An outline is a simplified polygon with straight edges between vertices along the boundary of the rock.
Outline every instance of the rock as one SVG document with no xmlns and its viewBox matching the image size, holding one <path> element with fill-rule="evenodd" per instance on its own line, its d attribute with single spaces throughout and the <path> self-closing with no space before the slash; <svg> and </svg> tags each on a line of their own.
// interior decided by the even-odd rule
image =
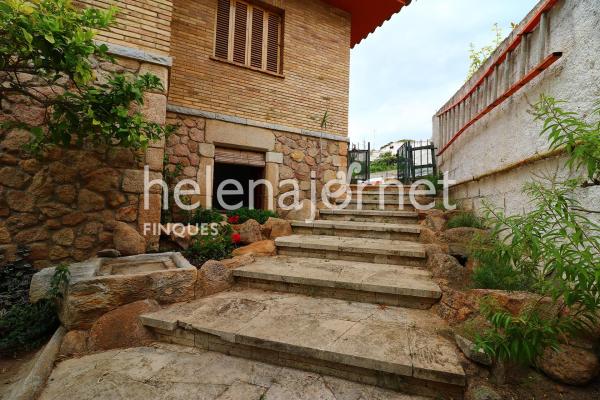
<svg viewBox="0 0 600 400">
<path fill-rule="evenodd" d="M 273 240 L 279 237 L 290 236 L 293 232 L 291 225 L 288 221 L 282 219 L 270 217 L 265 224 L 262 225 L 262 233 L 264 237 Z"/>
<path fill-rule="evenodd" d="M 90 331 L 89 344 L 91 351 L 108 350 L 117 348 L 136 347 L 147 345 L 154 341 L 154 337 L 151 332 L 144 327 L 139 320 L 139 315 L 147 313 L 157 311 L 161 308 L 155 300 L 143 300 L 122 306 L 101 316 L 93 325 Z"/>
<path fill-rule="evenodd" d="M 466 268 L 461 265 L 456 258 L 447 254 L 440 253 L 431 255 L 428 259 L 428 266 L 431 271 L 434 278 L 445 279 L 452 283 L 460 283 L 464 281 L 467 273 Z"/>
<path fill-rule="evenodd" d="M 244 266 L 249 265 L 255 262 L 255 258 L 251 255 L 243 255 L 241 256 L 237 256 L 229 259 L 221 260 L 221 263 L 230 269 L 235 269 L 240 268 Z"/>
<path fill-rule="evenodd" d="M 552 379 L 563 384 L 574 385 L 584 385 L 592 381 L 600 373 L 600 363 L 597 355 L 591 351 L 584 349 L 562 344 L 557 351 L 551 348 L 547 348 L 538 361 L 538 365 L 543 372 Z"/>
<path fill-rule="evenodd" d="M 481 385 L 476 385 L 472 386 L 469 386 L 465 395 L 465 400 L 502 400 L 502 396 L 490 387 Z"/>
<path fill-rule="evenodd" d="M 447 230 L 442 234 L 442 239 L 449 244 L 449 253 L 464 256 L 470 256 L 470 245 L 474 238 L 481 235 L 486 235 L 488 231 L 480 229 L 467 227 L 460 227 Z"/>
<path fill-rule="evenodd" d="M 0 180 L 5 186 L 17 189 L 21 189 L 25 187 L 29 182 L 31 178 L 29 175 L 17 168 L 11 167 L 4 167 L 0 169 Z"/>
<path fill-rule="evenodd" d="M 222 262 L 211 260 L 203 264 L 198 271 L 198 279 L 197 279 L 195 292 L 196 298 L 202 298 L 229 289 L 233 284 L 233 275 L 231 269 L 224 265 Z"/>
<path fill-rule="evenodd" d="M 300 208 L 296 209 L 290 210 L 286 216 L 286 220 L 298 221 L 313 220 L 313 215 L 311 214 L 313 205 L 309 199 L 303 199 L 298 206 Z M 315 210 L 314 220 L 318 218 L 318 210 Z"/>
<path fill-rule="evenodd" d="M 249 244 L 261 241 L 263 239 L 261 231 L 261 225 L 256 221 L 251 219 L 242 224 L 232 226 L 235 231 L 241 235 L 240 243 L 245 244 Z"/>
<path fill-rule="evenodd" d="M 143 236 L 139 234 L 136 230 L 127 224 L 122 222 L 118 222 L 115 224 L 113 240 L 115 249 L 125 256 L 143 254 L 146 250 L 146 242 Z"/>
<path fill-rule="evenodd" d="M 75 236 L 75 235 L 72 229 L 68 228 L 64 228 L 52 234 L 52 239 L 54 243 L 64 246 L 68 246 L 72 244 L 74 240 Z"/>
<path fill-rule="evenodd" d="M 167 224 L 166 230 L 170 233 L 169 235 L 170 239 L 179 245 L 182 249 L 186 250 L 190 247 L 193 237 L 199 234 L 199 228 L 194 225 L 189 225 L 183 226 L 180 224 Z"/>
<path fill-rule="evenodd" d="M 424 225 L 435 232 L 441 232 L 444 228 L 446 224 L 446 219 L 445 219 L 443 211 L 433 209 L 435 210 L 430 210 L 426 213 L 424 221 Z"/>
<path fill-rule="evenodd" d="M 105 205 L 104 198 L 100 195 L 91 191 L 86 189 L 82 189 L 79 193 L 78 200 L 78 209 L 84 212 L 99 211 L 104 209 Z"/>
<path fill-rule="evenodd" d="M 61 345 L 59 353 L 60 357 L 69 357 L 86 354 L 88 351 L 88 344 L 89 332 L 82 330 L 72 330 L 66 334 Z"/>
<path fill-rule="evenodd" d="M 233 255 L 236 256 L 253 255 L 251 256 L 259 257 L 272 256 L 276 254 L 276 249 L 275 242 L 271 240 L 264 240 L 262 241 L 256 242 L 247 246 L 236 249 L 233 251 Z"/>
<path fill-rule="evenodd" d="M 473 342 L 466 338 L 462 336 L 457 334 L 455 338 L 457 345 L 466 357 L 475 362 L 487 366 L 492 366 L 492 358 L 481 349 L 476 350 L 476 346 Z"/>
<path fill-rule="evenodd" d="M 118 250 L 114 249 L 104 249 L 97 252 L 97 256 L 101 258 L 117 258 L 121 256 L 121 254 Z"/>
</svg>

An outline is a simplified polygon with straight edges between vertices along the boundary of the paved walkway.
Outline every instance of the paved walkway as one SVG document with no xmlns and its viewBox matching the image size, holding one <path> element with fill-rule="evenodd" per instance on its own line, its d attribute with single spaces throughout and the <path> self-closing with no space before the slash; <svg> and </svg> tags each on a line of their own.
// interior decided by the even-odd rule
<svg viewBox="0 0 600 400">
<path fill-rule="evenodd" d="M 111 351 L 62 362 L 55 368 L 44 391 L 39 400 L 61 400 L 65 399 L 90 400 L 247 400 L 426 400 L 422 397 L 410 396 L 327 376 L 280 367 L 193 348 L 166 344 L 157 344 L 152 347 L 145 347 Z"/>
</svg>

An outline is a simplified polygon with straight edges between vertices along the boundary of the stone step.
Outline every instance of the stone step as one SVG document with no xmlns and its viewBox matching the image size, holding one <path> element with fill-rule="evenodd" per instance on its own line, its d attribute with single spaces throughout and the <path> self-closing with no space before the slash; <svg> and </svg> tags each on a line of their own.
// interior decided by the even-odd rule
<svg viewBox="0 0 600 400">
<path fill-rule="evenodd" d="M 234 270 L 233 273 L 238 283 L 245 287 L 333 298 L 351 301 L 364 302 L 421 309 L 429 309 L 441 296 L 441 289 L 432 280 L 429 272 L 418 268 L 334 260 L 278 256 L 259 259 L 253 264 Z"/>
<path fill-rule="evenodd" d="M 342 210 L 336 209 L 322 209 L 320 212 L 320 217 L 325 220 L 342 221 L 373 222 L 384 223 L 407 224 L 414 224 L 418 223 L 418 213 L 415 211 L 397 211 L 375 210 L 358 210 L 346 209 Z"/>
<path fill-rule="evenodd" d="M 295 294 L 239 288 L 187 303 L 180 303 L 141 317 L 142 324 L 155 331 L 161 341 L 193 346 L 226 354 L 343 378 L 412 394 L 459 399 L 464 396 L 465 374 L 460 364 L 454 344 L 436 333 L 436 329 L 445 329 L 445 322 L 429 311 L 350 302 L 343 300 L 318 298 Z"/>
<path fill-rule="evenodd" d="M 351 199 L 343 209 L 352 210 L 377 210 L 400 211 L 415 211 L 415 206 L 407 199 L 402 199 L 402 202 L 397 201 L 386 201 L 382 204 L 377 200 L 369 200 L 364 198 L 360 201 L 356 199 Z M 339 207 L 344 207 L 344 199 L 337 199 L 334 204 Z"/>
<path fill-rule="evenodd" d="M 407 241 L 376 239 L 313 235 L 293 235 L 277 238 L 275 242 L 279 255 L 283 255 L 299 257 L 307 257 L 353 261 L 381 264 L 388 264 L 410 266 L 424 266 L 426 259 L 425 247 L 421 244 Z"/>
<path fill-rule="evenodd" d="M 311 222 L 299 221 L 291 221 L 294 233 L 298 234 L 313 235 L 321 235 L 347 237 L 354 237 L 395 240 L 418 241 L 421 229 L 421 225 L 411 224 L 395 224 L 371 222 L 339 221 L 317 220 Z"/>
</svg>

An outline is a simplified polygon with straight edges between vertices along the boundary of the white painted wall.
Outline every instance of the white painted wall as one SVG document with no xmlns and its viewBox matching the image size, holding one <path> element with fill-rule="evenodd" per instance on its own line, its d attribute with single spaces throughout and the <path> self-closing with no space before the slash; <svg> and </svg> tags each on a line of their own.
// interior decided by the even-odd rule
<svg viewBox="0 0 600 400">
<path fill-rule="evenodd" d="M 600 0 L 560 0 L 549 14 L 549 29 L 545 54 L 557 51 L 563 52 L 562 58 L 506 101 L 465 131 L 438 159 L 441 171 L 450 171 L 450 178 L 459 182 L 484 174 L 549 150 L 547 140 L 539 135 L 542 126 L 528 113 L 531 104 L 537 102 L 541 93 L 569 101 L 565 108 L 585 115 L 593 109 L 594 102 L 600 100 Z M 451 192 L 454 199 L 462 201 L 465 207 L 479 208 L 482 200 L 486 198 L 509 213 L 520 212 L 527 208 L 526 198 L 521 192 L 522 185 L 533 178 L 533 174 L 548 173 L 558 170 L 565 176 L 564 161 L 555 158 L 543 161 L 485 179 L 456 187 Z M 585 205 L 594 209 L 600 209 L 600 186 L 581 190 L 578 196 Z M 451 104 L 467 91 L 489 65 L 490 60 L 443 108 Z M 433 140 L 440 149 L 444 142 L 438 119 L 435 115 L 433 121 Z M 531 66 L 538 64 L 536 50 L 532 48 L 529 62 Z M 539 38 L 539 28 L 533 34 L 533 44 Z M 498 51 L 508 45 L 511 35 Z"/>
</svg>

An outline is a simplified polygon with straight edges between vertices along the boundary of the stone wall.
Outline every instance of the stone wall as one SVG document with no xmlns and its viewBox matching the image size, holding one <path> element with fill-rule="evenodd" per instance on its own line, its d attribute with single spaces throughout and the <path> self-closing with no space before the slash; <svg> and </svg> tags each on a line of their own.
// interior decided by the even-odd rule
<svg viewBox="0 0 600 400">
<path fill-rule="evenodd" d="M 22 151 L 22 146 L 30 140 L 30 133 L 22 130 L 0 130 L 0 265 L 13 259 L 18 245 L 30 247 L 30 258 L 36 267 L 41 268 L 61 262 L 84 260 L 94 255 L 97 250 L 113 246 L 113 231 L 118 221 L 125 223 L 141 232 L 144 222 L 160 222 L 160 192 L 150 194 L 150 210 L 145 210 L 143 206 L 143 167 L 147 164 L 151 170 L 151 180 L 161 177 L 163 163 L 164 143 L 154 143 L 144 152 L 135 154 L 130 150 L 97 146 L 64 149 L 51 147 L 39 158 L 34 158 Z M 0 121 L 17 120 L 40 126 L 44 123 L 44 110 L 23 99 L 13 98 L 13 102 L 4 101 Z M 102 80 L 109 70 L 129 74 L 152 72 L 166 81 L 167 68 L 130 59 L 117 59 L 115 63 L 96 63 L 98 79 Z M 148 120 L 164 124 L 166 111 L 166 93 L 147 93 L 142 111 Z M 146 242 L 149 250 L 158 248 L 157 237 L 147 235 Z"/>
<path fill-rule="evenodd" d="M 199 198 L 193 198 L 194 202 L 199 201 L 203 207 L 212 206 L 212 176 L 206 183 L 206 170 L 209 166 L 214 169 L 214 156 L 215 146 L 246 148 L 265 153 L 266 164 L 265 171 L 265 179 L 271 183 L 275 189 L 273 205 L 277 206 L 278 197 L 293 187 L 284 187 L 279 191 L 279 182 L 289 179 L 297 179 L 300 188 L 299 199 L 310 199 L 310 191 L 311 171 L 315 171 L 318 201 L 323 183 L 336 178 L 337 171 L 346 171 L 348 144 L 344 141 L 312 137 L 286 132 L 249 127 L 200 117 L 168 112 L 167 123 L 179 126 L 178 131 L 167 139 L 165 151 L 169 161 L 165 167 L 169 175 L 176 174 L 173 184 L 182 179 L 193 179 L 199 184 L 201 193 Z"/>
<path fill-rule="evenodd" d="M 326 111 L 329 115 L 327 132 L 347 136 L 350 44 L 350 15 L 319 0 L 266 0 L 285 11 L 284 26 L 283 78 L 211 59 L 214 51 L 214 31 L 216 16 L 217 0 L 176 0 L 174 4 L 171 46 L 171 55 L 175 58 L 171 76 L 172 82 L 168 100 L 171 104 L 259 121 L 316 131 L 321 130 L 320 123 Z"/>
<path fill-rule="evenodd" d="M 471 182 L 467 181 L 548 151 L 548 138 L 540 136 L 543 124 L 529 113 L 532 104 L 543 94 L 567 101 L 564 108 L 586 115 L 593 109 L 593 105 L 600 97 L 600 70 L 597 56 L 600 52 L 600 8 L 597 0 L 565 0 L 559 2 L 548 14 L 548 28 L 544 55 L 563 51 L 563 56 L 547 70 L 465 131 L 439 158 L 440 170 L 450 172 L 450 178 L 463 183 L 452 189 L 451 196 L 468 207 L 480 208 L 482 200 L 487 199 L 510 213 L 522 212 L 527 206 L 527 199 L 521 190 L 524 183 L 534 178 L 534 174 L 551 174 L 557 171 L 564 177 L 570 173 L 564 168 L 564 159 L 554 157 L 525 165 L 521 167 Z M 600 201 L 600 188 L 594 187 L 581 190 L 578 196 L 588 208 L 596 209 Z M 537 65 L 539 57 L 539 28 L 530 35 L 530 66 Z M 442 109 L 451 104 L 465 93 L 489 66 L 490 61 L 452 97 Z M 433 136 L 437 147 L 441 148 L 445 139 L 440 129 L 438 118 L 433 118 Z M 522 27 L 522 22 L 509 39 L 513 38 Z M 492 57 L 508 45 L 507 40 Z M 511 68 L 512 74 L 518 73 L 518 68 Z"/>
</svg>

